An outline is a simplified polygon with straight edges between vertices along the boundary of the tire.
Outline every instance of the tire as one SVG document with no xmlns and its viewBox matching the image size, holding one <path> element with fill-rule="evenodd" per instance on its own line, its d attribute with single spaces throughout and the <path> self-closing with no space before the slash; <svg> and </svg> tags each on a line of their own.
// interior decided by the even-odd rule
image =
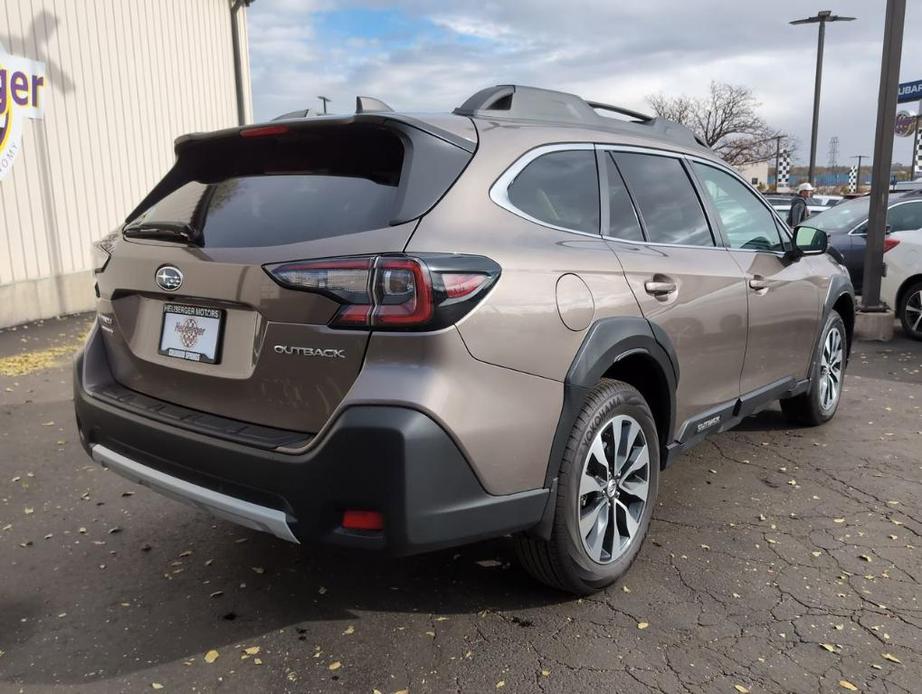
<svg viewBox="0 0 922 694">
<path fill-rule="evenodd" d="M 915 340 L 922 340 L 922 280 L 909 286 L 902 294 L 898 309 L 898 315 L 905 333 L 909 337 Z"/>
<path fill-rule="evenodd" d="M 538 580 L 553 588 L 579 595 L 590 594 L 611 584 L 628 570 L 639 550 L 648 528 L 658 489 L 660 455 L 656 424 L 646 401 L 637 389 L 623 382 L 605 379 L 590 392 L 570 434 L 559 473 L 555 513 L 550 541 L 520 535 L 517 539 L 517 554 L 524 568 Z M 620 447 L 612 457 L 615 431 L 619 432 Z M 619 474 L 611 475 L 617 464 Z M 600 533 L 604 518 L 605 530 Z"/>
<path fill-rule="evenodd" d="M 807 392 L 780 402 L 783 413 L 793 422 L 808 426 L 817 426 L 831 420 L 838 409 L 844 380 L 848 344 L 845 326 L 841 316 L 833 309 L 828 317 L 811 366 L 810 385 Z"/>
</svg>

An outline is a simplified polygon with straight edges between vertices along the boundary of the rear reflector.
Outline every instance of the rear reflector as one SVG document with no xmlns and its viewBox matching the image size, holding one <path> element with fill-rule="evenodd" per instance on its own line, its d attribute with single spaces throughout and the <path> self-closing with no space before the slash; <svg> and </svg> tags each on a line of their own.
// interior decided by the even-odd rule
<svg viewBox="0 0 922 694">
<path fill-rule="evenodd" d="M 384 525 L 383 516 L 381 513 L 373 511 L 353 510 L 346 510 L 343 515 L 342 528 L 350 530 L 379 531 L 383 530 Z"/>
<path fill-rule="evenodd" d="M 289 130 L 288 126 L 280 125 L 273 125 L 271 126 L 266 126 L 247 128 L 240 131 L 240 136 L 245 138 L 258 137 L 286 134 Z"/>
<path fill-rule="evenodd" d="M 885 253 L 897 246 L 900 242 L 900 240 L 895 238 L 885 237 L 883 245 L 883 252 Z"/>
</svg>

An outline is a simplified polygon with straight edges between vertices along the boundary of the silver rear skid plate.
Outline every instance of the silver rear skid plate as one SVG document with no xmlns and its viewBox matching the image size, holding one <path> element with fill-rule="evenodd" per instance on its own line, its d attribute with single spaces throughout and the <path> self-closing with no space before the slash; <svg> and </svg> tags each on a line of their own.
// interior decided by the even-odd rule
<svg viewBox="0 0 922 694">
<path fill-rule="evenodd" d="M 90 446 L 93 460 L 129 480 L 147 487 L 165 496 L 208 512 L 219 518 L 250 528 L 268 533 L 286 541 L 299 543 L 289 526 L 286 514 L 282 511 L 259 505 L 202 487 L 153 469 L 99 444 Z"/>
</svg>

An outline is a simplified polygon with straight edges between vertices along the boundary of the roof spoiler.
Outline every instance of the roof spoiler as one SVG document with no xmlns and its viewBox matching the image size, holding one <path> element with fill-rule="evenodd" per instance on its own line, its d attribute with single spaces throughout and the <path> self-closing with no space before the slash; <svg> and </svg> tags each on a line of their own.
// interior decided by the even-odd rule
<svg viewBox="0 0 922 694">
<path fill-rule="evenodd" d="M 363 96 L 356 96 L 356 103 L 355 114 L 390 112 L 394 110 L 387 104 L 381 100 L 373 97 Z M 309 107 L 288 112 L 273 118 L 272 121 L 306 118 L 312 113 Z"/>
<path fill-rule="evenodd" d="M 586 100 L 575 94 L 517 85 L 498 85 L 478 91 L 454 110 L 455 114 L 464 116 L 572 123 L 598 128 L 641 126 L 652 129 L 658 134 L 684 144 L 696 144 L 706 148 L 705 143 L 684 125 L 619 106 Z M 612 112 L 628 117 L 632 121 L 626 122 L 604 117 L 599 114 L 599 110 Z"/>
</svg>

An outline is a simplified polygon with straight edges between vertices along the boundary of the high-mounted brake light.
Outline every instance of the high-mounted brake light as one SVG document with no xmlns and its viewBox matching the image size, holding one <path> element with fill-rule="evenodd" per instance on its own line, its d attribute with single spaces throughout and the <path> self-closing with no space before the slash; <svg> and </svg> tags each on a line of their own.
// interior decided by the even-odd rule
<svg viewBox="0 0 922 694">
<path fill-rule="evenodd" d="M 240 136 L 245 138 L 260 137 L 285 134 L 289 131 L 288 126 L 282 125 L 271 125 L 269 126 L 262 126 L 247 128 L 240 131 Z"/>
<path fill-rule="evenodd" d="M 883 244 L 883 252 L 885 253 L 899 245 L 900 241 L 901 240 L 889 237 L 885 237 Z"/>
<path fill-rule="evenodd" d="M 274 280 L 286 288 L 323 294 L 341 304 L 329 324 L 333 327 L 402 330 L 438 329 L 454 323 L 472 309 L 500 274 L 500 267 L 488 258 L 450 254 L 432 254 L 422 258 L 397 255 L 327 259 L 315 261 L 300 261 L 267 266 L 266 270 Z"/>
</svg>

